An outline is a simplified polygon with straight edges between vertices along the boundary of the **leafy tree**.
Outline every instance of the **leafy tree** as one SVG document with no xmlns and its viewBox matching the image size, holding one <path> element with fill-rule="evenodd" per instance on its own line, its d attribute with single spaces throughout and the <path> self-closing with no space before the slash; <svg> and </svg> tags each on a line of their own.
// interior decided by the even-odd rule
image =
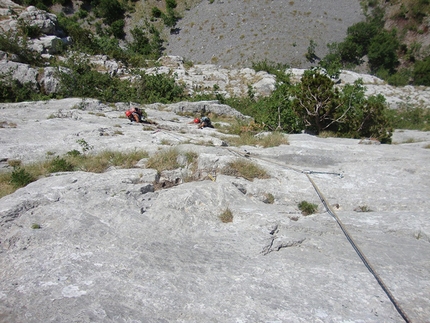
<svg viewBox="0 0 430 323">
<path fill-rule="evenodd" d="M 300 83 L 295 87 L 294 92 L 295 97 L 292 103 L 292 108 L 302 121 L 307 129 L 317 134 L 324 130 L 332 130 L 332 126 L 336 121 L 335 112 L 341 104 L 338 90 L 334 87 L 334 83 L 328 76 L 324 74 L 318 69 L 314 69 L 305 71 Z"/>
<path fill-rule="evenodd" d="M 396 32 L 394 29 L 392 32 L 384 31 L 380 32 L 379 34 L 372 38 L 368 51 L 368 57 L 370 66 L 372 71 L 376 71 L 382 68 L 387 70 L 390 72 L 394 72 L 399 63 L 397 54 L 400 44 L 396 37 Z"/>
<path fill-rule="evenodd" d="M 120 2 L 117 1 L 119 0 L 99 0 L 97 4 L 96 10 L 96 14 L 100 17 L 102 17 L 105 23 L 109 25 L 116 21 L 124 18 L 124 15 L 125 11 L 123 7 Z"/>
<path fill-rule="evenodd" d="M 307 53 L 305 55 L 306 59 L 311 63 L 314 63 L 318 58 L 318 57 L 315 52 L 316 47 L 317 45 L 315 41 L 311 40 L 310 39 L 309 45 L 307 49 Z"/>
<path fill-rule="evenodd" d="M 384 143 L 389 143 L 392 132 L 392 128 L 387 116 L 385 98 L 381 95 L 365 97 L 365 89 L 362 84 L 361 80 L 356 82 L 352 85 L 346 85 L 341 92 L 336 88 L 334 83 L 328 76 L 323 74 L 319 69 L 305 71 L 300 83 L 294 88 L 294 98 L 292 102 L 292 109 L 301 119 L 306 128 L 318 134 L 322 131 L 331 131 L 342 137 L 358 138 L 365 137 L 374 137 Z"/>
<path fill-rule="evenodd" d="M 271 96 L 262 98 L 255 102 L 253 106 L 253 115 L 257 123 L 264 125 L 265 128 L 272 131 L 279 130 L 291 133 L 297 132 L 303 129 L 303 124 L 292 108 L 290 99 L 291 91 L 291 85 L 286 83 L 278 83 L 275 90 Z"/>
<path fill-rule="evenodd" d="M 342 106 L 336 111 L 337 127 L 337 133 L 339 136 L 353 138 L 371 137 L 376 138 L 382 142 L 387 143 L 391 142 L 392 127 L 386 113 L 387 107 L 385 102 L 385 98 L 381 95 L 373 96 L 366 98 L 365 91 L 362 80 L 358 80 L 352 85 L 345 85 L 341 93 Z"/>
<path fill-rule="evenodd" d="M 359 22 L 347 28 L 347 39 L 358 46 L 360 46 L 361 50 L 358 54 L 361 57 L 365 55 L 371 42 L 371 39 L 377 35 L 379 31 L 377 27 L 374 23 L 366 22 Z"/>
</svg>

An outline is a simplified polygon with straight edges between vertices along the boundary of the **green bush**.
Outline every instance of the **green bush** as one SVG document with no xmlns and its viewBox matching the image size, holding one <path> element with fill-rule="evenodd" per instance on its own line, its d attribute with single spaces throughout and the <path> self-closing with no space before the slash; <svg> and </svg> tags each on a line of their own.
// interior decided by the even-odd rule
<svg viewBox="0 0 430 323">
<path fill-rule="evenodd" d="M 390 32 L 386 31 L 382 31 L 374 37 L 372 39 L 367 53 L 371 70 L 375 72 L 376 71 L 381 68 L 385 69 L 393 73 L 395 69 L 399 64 L 397 52 L 400 46 L 400 44 L 396 36 L 396 31 L 394 30 Z"/>
<path fill-rule="evenodd" d="M 105 24 L 110 25 L 114 22 L 118 20 L 123 19 L 125 11 L 123 5 L 117 0 L 94 0 L 93 3 L 96 3 L 95 11 L 98 17 L 102 17 Z"/>
<path fill-rule="evenodd" d="M 18 167 L 12 171 L 11 176 L 11 184 L 16 188 L 17 188 L 23 187 L 36 180 L 35 179 L 34 176 L 24 169 L 25 168 Z"/>
<path fill-rule="evenodd" d="M 3 33 L 3 31 L 0 35 L 0 50 L 9 53 L 17 55 L 20 58 L 21 62 L 39 66 L 43 65 L 44 61 L 39 53 L 28 49 L 27 45 L 28 41 L 27 36 L 21 33 L 13 34 L 10 32 Z"/>
<path fill-rule="evenodd" d="M 332 132 L 339 136 L 352 138 L 371 137 L 376 138 L 384 143 L 390 143 L 392 132 L 392 127 L 386 115 L 387 108 L 384 97 L 381 95 L 365 97 L 365 89 L 362 84 L 362 81 L 357 81 L 352 85 L 345 85 L 341 92 L 334 86 L 334 82 L 327 76 L 323 74 L 319 69 L 305 71 L 300 83 L 295 87 L 295 96 L 292 103 L 292 107 L 296 114 L 302 119 L 306 129 L 316 134 L 326 131 Z"/>
<path fill-rule="evenodd" d="M 413 73 L 413 77 L 414 83 L 415 85 L 419 85 L 430 86 L 430 56 L 428 56 L 421 61 L 416 61 L 414 66 Z"/>
<path fill-rule="evenodd" d="M 49 163 L 49 172 L 53 173 L 60 172 L 64 172 L 73 171 L 74 169 L 74 167 L 72 163 L 63 158 L 61 158 L 57 156 L 52 160 Z"/>
</svg>

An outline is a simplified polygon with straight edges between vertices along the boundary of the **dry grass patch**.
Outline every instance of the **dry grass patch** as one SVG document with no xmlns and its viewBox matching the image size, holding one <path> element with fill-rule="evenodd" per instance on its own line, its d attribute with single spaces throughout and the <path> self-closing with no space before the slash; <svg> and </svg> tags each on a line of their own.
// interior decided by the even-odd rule
<svg viewBox="0 0 430 323">
<path fill-rule="evenodd" d="M 246 145 L 253 146 L 260 146 L 264 148 L 280 146 L 281 145 L 288 145 L 289 143 L 288 139 L 283 133 L 277 132 L 273 132 L 269 134 L 257 136 L 250 132 L 243 132 L 238 137 L 234 137 L 226 139 L 230 145 L 235 146 L 242 146 Z"/>
<path fill-rule="evenodd" d="M 121 152 L 106 151 L 96 154 L 81 154 L 78 150 L 74 150 L 61 157 L 60 156 L 50 157 L 43 161 L 24 165 L 19 160 L 12 160 L 8 163 L 13 167 L 12 171 L 5 172 L 0 174 L 0 197 L 8 195 L 14 192 L 18 188 L 23 187 L 40 178 L 56 172 L 66 172 L 80 170 L 89 172 L 102 173 L 112 166 L 124 168 L 133 168 L 138 161 L 149 156 L 146 151 L 134 151 L 125 153 Z"/>
<path fill-rule="evenodd" d="M 172 170 L 180 167 L 181 166 L 178 161 L 179 153 L 178 149 L 174 148 L 169 148 L 171 149 L 166 149 L 158 152 L 150 157 L 147 162 L 145 167 L 155 169 L 159 172 L 166 170 Z"/>
<path fill-rule="evenodd" d="M 242 159 L 238 159 L 229 163 L 221 170 L 221 174 L 232 176 L 242 177 L 248 180 L 252 181 L 256 178 L 261 179 L 266 179 L 270 177 L 266 171 L 266 170 L 261 167 L 257 164 L 253 162 L 246 160 Z"/>
</svg>

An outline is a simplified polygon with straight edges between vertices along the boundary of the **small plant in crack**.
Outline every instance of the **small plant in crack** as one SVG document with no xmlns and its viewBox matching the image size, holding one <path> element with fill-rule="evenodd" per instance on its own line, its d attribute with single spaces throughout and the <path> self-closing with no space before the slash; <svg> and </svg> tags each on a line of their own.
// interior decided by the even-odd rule
<svg viewBox="0 0 430 323">
<path fill-rule="evenodd" d="M 220 215 L 219 217 L 222 222 L 225 223 L 233 222 L 233 214 L 231 210 L 227 207 Z"/>
<path fill-rule="evenodd" d="M 354 211 L 359 212 L 370 212 L 372 211 L 369 206 L 365 205 L 361 205 L 357 207 L 354 210 Z"/>
<path fill-rule="evenodd" d="M 305 201 L 301 201 L 298 205 L 299 210 L 301 211 L 303 215 L 310 215 L 316 213 L 318 205 Z"/>
</svg>

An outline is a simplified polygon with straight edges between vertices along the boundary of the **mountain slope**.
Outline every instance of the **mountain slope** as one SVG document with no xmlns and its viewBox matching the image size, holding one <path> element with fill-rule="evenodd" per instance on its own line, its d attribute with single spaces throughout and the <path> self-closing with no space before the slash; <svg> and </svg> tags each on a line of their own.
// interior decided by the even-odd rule
<svg viewBox="0 0 430 323">
<path fill-rule="evenodd" d="M 176 32 L 167 36 L 166 48 L 165 53 L 169 55 L 178 55 L 197 63 L 210 63 L 225 66 L 250 66 L 251 62 L 264 60 L 285 63 L 295 67 L 305 67 L 309 66 L 305 56 L 311 40 L 316 43 L 316 56 L 323 57 L 327 52 L 326 44 L 340 41 L 345 37 L 347 28 L 353 24 L 365 19 L 358 0 L 303 1 L 290 1 L 274 0 L 270 1 L 252 0 L 245 1 L 229 0 L 223 1 L 203 1 L 185 13 L 182 19 L 178 21 Z"/>
</svg>

